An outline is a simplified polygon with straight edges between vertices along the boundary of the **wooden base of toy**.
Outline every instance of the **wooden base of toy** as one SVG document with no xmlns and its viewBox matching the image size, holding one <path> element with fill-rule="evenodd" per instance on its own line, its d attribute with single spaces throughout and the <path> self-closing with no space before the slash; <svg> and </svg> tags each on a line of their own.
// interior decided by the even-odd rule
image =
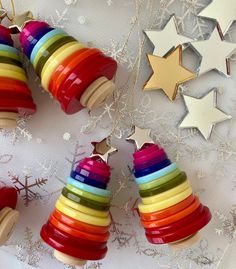
<svg viewBox="0 0 236 269">
<path fill-rule="evenodd" d="M 197 234 L 194 234 L 188 237 L 175 242 L 169 244 L 170 248 L 174 251 L 179 251 L 184 249 L 189 248 L 191 247 L 199 241 L 201 237 L 199 233 L 195 233 Z"/>
<path fill-rule="evenodd" d="M 17 127 L 17 125 L 18 113 L 12 112 L 0 112 L 0 129 L 6 128 L 7 129 L 13 129 Z"/>
<path fill-rule="evenodd" d="M 73 266 L 83 266 L 85 265 L 87 261 L 86 260 L 82 260 L 71 256 L 63 253 L 59 251 L 55 250 L 54 251 L 54 257 L 61 262 L 65 264 L 67 264 Z"/>
<path fill-rule="evenodd" d="M 105 77 L 101 77 L 96 80 L 85 90 L 80 99 L 81 104 L 89 109 L 95 108 L 101 106 L 105 101 L 112 93 L 115 89 L 115 86 L 113 82 L 109 80 Z"/>
<path fill-rule="evenodd" d="M 8 207 L 4 207 L 0 212 L 0 246 L 4 245 L 13 233 L 14 229 L 19 217 L 19 212 Z"/>
</svg>

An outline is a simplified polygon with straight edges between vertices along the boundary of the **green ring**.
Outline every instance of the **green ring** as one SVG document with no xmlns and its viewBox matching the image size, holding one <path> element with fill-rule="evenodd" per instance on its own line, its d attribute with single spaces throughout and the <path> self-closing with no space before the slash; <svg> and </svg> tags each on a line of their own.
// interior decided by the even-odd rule
<svg viewBox="0 0 236 269">
<path fill-rule="evenodd" d="M 20 62 L 20 56 L 17 54 L 10 51 L 4 51 L 0 50 L 0 56 L 4 57 L 8 57 L 12 59 L 19 60 Z"/>
<path fill-rule="evenodd" d="M 62 191 L 62 195 L 76 203 L 77 203 L 90 208 L 101 211 L 108 211 L 110 206 L 108 205 L 110 204 L 103 204 L 96 202 L 95 202 L 92 200 L 87 199 L 72 192 L 65 187 L 64 187 Z"/>
<path fill-rule="evenodd" d="M 139 191 L 140 196 L 143 197 L 148 197 L 156 195 L 169 190 L 179 185 L 185 181 L 186 181 L 187 177 L 185 173 L 186 172 L 181 172 L 181 174 L 180 174 L 167 182 L 167 183 L 161 185 L 154 188 L 142 191 Z"/>
<path fill-rule="evenodd" d="M 42 56 L 40 57 L 38 62 L 35 68 L 35 71 L 37 75 L 41 76 L 41 73 L 44 66 L 47 61 L 52 55 L 55 52 L 61 47 L 66 44 L 77 40 L 70 36 L 62 36 L 62 38 L 61 38 L 55 42 L 45 50 Z"/>
<path fill-rule="evenodd" d="M 3 56 L 0 56 L 0 63 L 4 63 L 8 64 L 15 65 L 22 68 L 22 63 L 19 61 L 15 59 Z"/>
</svg>

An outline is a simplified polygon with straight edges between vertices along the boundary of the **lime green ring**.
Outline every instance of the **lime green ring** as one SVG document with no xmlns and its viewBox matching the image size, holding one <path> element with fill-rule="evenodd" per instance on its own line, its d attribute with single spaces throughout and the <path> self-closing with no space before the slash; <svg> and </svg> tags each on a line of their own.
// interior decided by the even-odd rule
<svg viewBox="0 0 236 269">
<path fill-rule="evenodd" d="M 20 56 L 17 54 L 10 51 L 4 51 L 0 50 L 0 56 L 6 57 L 20 61 L 21 61 Z"/>
</svg>

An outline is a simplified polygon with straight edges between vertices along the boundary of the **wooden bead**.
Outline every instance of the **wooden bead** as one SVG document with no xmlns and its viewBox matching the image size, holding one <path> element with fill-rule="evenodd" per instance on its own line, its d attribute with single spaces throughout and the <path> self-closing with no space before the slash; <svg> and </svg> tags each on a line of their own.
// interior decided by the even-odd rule
<svg viewBox="0 0 236 269">
<path fill-rule="evenodd" d="M 64 263 L 65 264 L 66 264 L 74 266 L 83 266 L 85 265 L 87 261 L 79 259 L 63 253 L 59 251 L 55 250 L 54 251 L 54 257 L 58 260 Z"/>
<path fill-rule="evenodd" d="M 18 114 L 14 112 L 0 112 L 0 129 L 3 128 L 13 129 L 17 127 L 17 124 Z"/>
<path fill-rule="evenodd" d="M 193 235 L 191 235 L 191 236 L 181 240 L 169 244 L 170 248 L 174 251 L 178 251 L 188 248 L 192 247 L 192 246 L 198 242 L 201 238 L 200 234 L 198 233 L 200 232 L 198 232 Z"/>
</svg>

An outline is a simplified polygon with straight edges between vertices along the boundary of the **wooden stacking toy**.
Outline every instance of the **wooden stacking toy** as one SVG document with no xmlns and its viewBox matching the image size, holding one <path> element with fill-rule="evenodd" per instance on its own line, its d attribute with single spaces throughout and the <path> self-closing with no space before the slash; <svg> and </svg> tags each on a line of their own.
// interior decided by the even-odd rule
<svg viewBox="0 0 236 269">
<path fill-rule="evenodd" d="M 9 239 L 13 232 L 19 217 L 19 213 L 15 209 L 17 201 L 17 191 L 15 188 L 9 187 L 4 187 L 0 188 L 0 246 L 4 245 L 8 239 Z"/>
<path fill-rule="evenodd" d="M 0 128 L 16 128 L 17 122 L 18 114 L 32 114 L 36 112 L 36 107 L 33 101 L 31 93 L 27 85 L 27 80 L 25 72 L 23 68 L 18 50 L 13 47 L 13 41 L 11 37 L 10 30 L 0 24 Z"/>
<path fill-rule="evenodd" d="M 42 239 L 49 245 L 55 249 L 54 256 L 59 260 L 64 263 L 72 265 L 84 265 L 87 260 L 99 260 L 105 257 L 107 250 L 107 241 L 109 237 L 109 232 L 110 218 L 109 214 L 110 198 L 110 192 L 106 189 L 109 181 L 110 173 L 110 167 L 100 157 L 96 157 L 85 158 L 81 161 L 74 171 L 72 171 L 70 176 L 67 181 L 67 185 L 63 189 L 60 198 L 57 200 L 54 212 L 51 215 L 47 223 L 42 227 L 41 234 Z"/>
<path fill-rule="evenodd" d="M 164 150 L 154 143 L 146 143 L 138 150 L 133 155 L 133 159 L 135 180 L 138 186 L 142 202 L 138 206 L 140 214 L 141 222 L 145 230 L 147 239 L 150 243 L 157 244 L 170 244 L 177 249 L 188 247 L 197 241 L 199 237 L 197 235 L 198 231 L 208 224 L 211 218 L 211 214 L 209 210 L 206 206 L 202 205 L 198 197 L 194 195 L 186 174 L 178 169 L 177 165 L 169 160 Z"/>
<path fill-rule="evenodd" d="M 43 88 L 51 93 L 60 103 L 63 110 L 68 114 L 74 114 L 86 106 L 90 109 L 101 105 L 113 91 L 115 87 L 111 80 L 115 74 L 117 69 L 117 62 L 111 58 L 104 55 L 99 49 L 93 48 L 88 48 L 81 43 L 77 41 L 62 30 L 51 27 L 45 22 L 33 21 L 28 21 L 24 26 L 20 34 L 20 40 L 23 50 L 30 60 L 35 70 L 36 74 L 40 77 Z"/>
</svg>

